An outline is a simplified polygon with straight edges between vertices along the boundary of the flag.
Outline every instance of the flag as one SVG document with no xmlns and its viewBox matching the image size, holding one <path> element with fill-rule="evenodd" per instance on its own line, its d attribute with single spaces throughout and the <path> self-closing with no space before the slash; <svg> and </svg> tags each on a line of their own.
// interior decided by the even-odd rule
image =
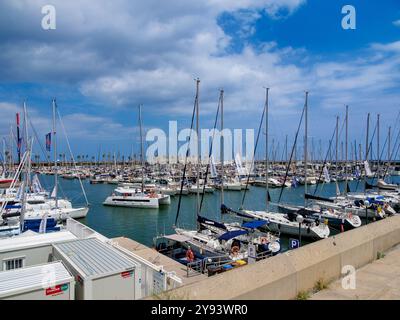
<svg viewBox="0 0 400 320">
<path fill-rule="evenodd" d="M 22 139 L 20 137 L 20 117 L 19 113 L 16 113 L 16 117 L 17 131 L 17 151 L 19 156 L 21 151 L 21 147 Z"/>
<path fill-rule="evenodd" d="M 51 150 L 51 131 L 50 133 L 46 134 L 46 150 L 50 152 Z"/>
<path fill-rule="evenodd" d="M 329 173 L 327 167 L 325 166 L 324 165 L 323 172 L 325 180 L 325 183 L 330 183 L 331 180 L 330 179 Z"/>
</svg>

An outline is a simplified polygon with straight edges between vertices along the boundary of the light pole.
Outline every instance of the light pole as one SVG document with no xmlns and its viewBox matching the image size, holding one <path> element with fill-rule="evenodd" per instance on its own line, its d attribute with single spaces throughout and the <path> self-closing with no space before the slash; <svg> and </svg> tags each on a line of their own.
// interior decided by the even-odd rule
<svg viewBox="0 0 400 320">
<path fill-rule="evenodd" d="M 296 220 L 299 224 L 299 248 L 301 245 L 301 224 L 303 223 L 304 219 L 304 217 L 303 216 L 299 214 L 298 216 L 297 214 Z"/>
</svg>

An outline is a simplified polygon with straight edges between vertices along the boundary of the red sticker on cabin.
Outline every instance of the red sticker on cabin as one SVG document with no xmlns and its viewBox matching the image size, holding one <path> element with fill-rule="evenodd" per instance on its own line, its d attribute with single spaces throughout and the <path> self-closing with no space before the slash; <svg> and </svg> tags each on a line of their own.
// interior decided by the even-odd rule
<svg viewBox="0 0 400 320">
<path fill-rule="evenodd" d="M 46 296 L 51 295 L 56 295 L 60 294 L 64 291 L 68 290 L 69 286 L 68 284 L 64 284 L 62 285 L 58 285 L 54 287 L 48 288 L 47 288 L 45 292 L 46 292 Z"/>
<path fill-rule="evenodd" d="M 126 271 L 121 273 L 121 277 L 126 278 L 132 277 L 133 275 L 133 271 Z"/>
<path fill-rule="evenodd" d="M 48 288 L 46 290 L 46 296 L 50 295 L 54 295 L 62 293 L 62 290 L 61 285 L 59 285 L 54 287 Z"/>
</svg>

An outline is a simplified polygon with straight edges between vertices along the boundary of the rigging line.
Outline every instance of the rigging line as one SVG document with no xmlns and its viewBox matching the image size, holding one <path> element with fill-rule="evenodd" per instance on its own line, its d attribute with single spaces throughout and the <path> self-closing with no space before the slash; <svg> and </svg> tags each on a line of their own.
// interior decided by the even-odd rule
<svg viewBox="0 0 400 320">
<path fill-rule="evenodd" d="M 374 138 L 377 128 L 377 124 L 375 124 L 375 127 L 371 138 L 369 142 L 368 140 L 368 144 L 365 156 L 365 161 L 368 161 L 368 157 L 370 152 L 370 150 L 372 147 L 372 142 Z M 357 180 L 356 189 L 354 190 L 357 190 L 359 185 L 360 179 Z M 367 178 L 365 173 L 365 180 L 365 182 Z"/>
<path fill-rule="evenodd" d="M 243 208 L 243 206 L 248 188 L 249 183 L 250 175 L 252 171 L 255 160 L 256 152 L 259 140 L 260 134 L 262 131 L 263 121 L 264 123 L 265 109 L 266 109 L 264 106 L 260 124 L 258 130 L 256 142 L 253 154 L 252 162 L 251 162 L 248 175 L 247 177 L 246 186 L 244 191 L 240 208 Z"/>
<path fill-rule="evenodd" d="M 183 188 L 186 176 L 187 162 L 188 154 L 189 156 L 190 145 L 192 134 L 194 123 L 197 99 L 198 99 L 197 94 L 196 93 L 196 96 L 193 108 L 191 123 L 190 131 L 187 148 L 185 157 L 185 161 L 182 178 L 181 183 L 180 191 L 178 200 L 177 211 L 175 221 L 175 225 L 176 227 L 180 211 L 181 205 L 182 196 L 183 192 Z M 179 154 L 178 157 L 179 159 Z"/>
<path fill-rule="evenodd" d="M 57 104 L 56 103 L 57 108 L 56 108 L 60 123 L 65 137 L 70 155 L 73 162 L 74 168 L 77 169 L 77 168 L 73 153 L 72 152 L 69 140 L 63 123 Z M 89 202 L 81 179 L 79 174 L 78 173 L 78 178 L 81 188 L 83 194 L 86 202 L 87 206 L 89 206 Z"/>
<path fill-rule="evenodd" d="M 336 131 L 336 127 L 333 132 L 332 137 L 331 137 L 328 150 L 326 154 L 319 177 L 317 181 L 317 184 L 314 190 L 313 196 L 314 195 L 315 195 L 318 189 L 318 187 L 320 183 L 323 172 L 323 170 L 327 162 L 332 145 L 334 137 Z"/>
<path fill-rule="evenodd" d="M 396 144 L 397 144 L 400 137 L 400 129 L 399 131 L 396 138 L 395 142 L 393 146 L 393 150 L 391 151 L 390 156 L 388 160 L 388 165 L 385 170 L 384 173 L 384 177 L 386 176 L 390 165 L 390 163 L 393 158 L 392 159 L 394 151 L 396 148 Z M 394 157 L 394 160 L 397 156 L 398 148 L 397 151 Z M 400 147 L 400 144 L 399 145 Z"/>
<path fill-rule="evenodd" d="M 221 95 L 219 98 L 218 104 L 217 111 L 214 124 L 213 131 L 212 139 L 209 151 L 208 163 L 207 164 L 205 176 L 204 180 L 203 191 L 202 195 L 199 210 L 199 214 L 201 211 L 203 202 L 207 180 L 208 175 L 209 171 L 210 164 L 210 160 L 212 153 L 214 140 L 215 136 L 215 132 L 219 115 L 219 113 L 221 102 Z M 221 130 L 221 139 L 223 139 L 223 134 Z"/>
<path fill-rule="evenodd" d="M 45 150 L 42 143 L 41 142 L 39 138 L 36 130 L 35 129 L 31 120 L 29 120 L 29 123 L 35 136 L 37 140 L 43 155 L 44 155 L 44 156 L 46 160 L 48 164 L 49 162 L 49 161 Z"/>
<path fill-rule="evenodd" d="M 287 166 L 284 180 L 281 187 L 280 194 L 278 199 L 278 203 L 280 202 L 288 175 L 289 169 L 291 164 L 295 149 L 296 149 L 297 141 L 298 137 L 305 111 L 305 107 L 304 105 L 303 109 L 299 123 L 295 137 L 295 138 L 291 152 L 290 158 L 288 163 Z"/>
</svg>

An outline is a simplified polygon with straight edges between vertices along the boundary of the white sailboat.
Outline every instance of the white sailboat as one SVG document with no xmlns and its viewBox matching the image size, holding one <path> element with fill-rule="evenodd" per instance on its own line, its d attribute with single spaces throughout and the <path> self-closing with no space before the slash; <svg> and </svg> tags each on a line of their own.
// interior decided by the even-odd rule
<svg viewBox="0 0 400 320">
<path fill-rule="evenodd" d="M 136 208 L 140 208 L 157 209 L 161 205 L 169 205 L 171 202 L 170 195 L 157 192 L 154 190 L 150 192 L 145 192 L 144 187 L 145 180 L 144 173 L 144 164 L 143 143 L 142 126 L 141 105 L 139 105 L 139 119 L 140 127 L 141 149 L 141 164 L 142 176 L 140 180 L 141 184 L 140 188 L 136 188 L 131 185 L 124 184 L 124 186 L 116 188 L 111 196 L 107 197 L 103 203 L 104 205 L 111 206 L 125 207 Z"/>
</svg>

